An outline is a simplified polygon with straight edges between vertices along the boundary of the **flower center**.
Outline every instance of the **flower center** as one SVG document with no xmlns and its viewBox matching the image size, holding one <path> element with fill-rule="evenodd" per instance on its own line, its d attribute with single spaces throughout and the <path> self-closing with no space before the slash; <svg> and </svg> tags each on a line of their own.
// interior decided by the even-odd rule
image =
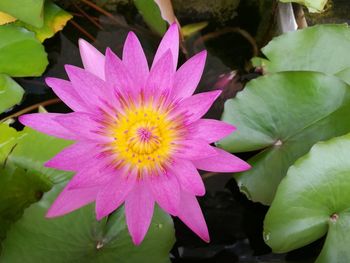
<svg viewBox="0 0 350 263">
<path fill-rule="evenodd" d="M 113 146 L 114 151 L 117 155 L 117 159 L 121 160 L 122 164 L 134 169 L 135 168 L 140 172 L 154 172 L 163 167 L 169 161 L 176 146 L 174 142 L 180 137 L 181 123 L 171 119 L 168 112 L 164 109 L 160 109 L 151 104 L 148 105 L 134 106 L 124 109 L 123 113 L 118 114 L 115 122 L 112 126 L 112 132 L 115 139 Z"/>
<path fill-rule="evenodd" d="M 137 123 L 131 127 L 128 131 L 128 136 L 127 143 L 129 147 L 134 153 L 141 154 L 150 154 L 158 149 L 161 145 L 162 136 L 159 131 L 158 127 L 154 123 L 150 123 L 146 121 L 142 121 Z"/>
<path fill-rule="evenodd" d="M 152 130 L 150 130 L 146 128 L 139 128 L 137 132 L 138 137 L 141 142 L 148 142 L 152 139 L 157 137 L 152 134 Z"/>
</svg>

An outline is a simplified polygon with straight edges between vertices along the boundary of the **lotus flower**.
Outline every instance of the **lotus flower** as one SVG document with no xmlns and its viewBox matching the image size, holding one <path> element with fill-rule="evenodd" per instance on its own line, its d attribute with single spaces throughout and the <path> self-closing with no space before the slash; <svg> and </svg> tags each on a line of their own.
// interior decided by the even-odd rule
<svg viewBox="0 0 350 263">
<path fill-rule="evenodd" d="M 235 172 L 250 169 L 249 165 L 233 155 L 209 145 L 235 131 L 234 127 L 221 121 L 201 118 L 220 94 L 219 90 L 192 95 L 202 75 L 206 57 L 205 51 L 196 54 L 176 71 L 178 58 L 179 45 L 178 26 L 173 24 L 164 36 L 159 46 L 150 69 L 139 41 L 134 33 L 130 32 L 126 39 L 121 60 L 108 48 L 104 56 L 84 40 L 80 40 L 79 45 L 84 69 L 69 65 L 65 67 L 70 81 L 47 77 L 46 82 L 53 90 L 74 112 L 65 114 L 50 113 L 27 114 L 20 117 L 22 123 L 39 131 L 53 136 L 76 141 L 72 145 L 66 148 L 46 163 L 46 167 L 77 172 L 57 198 L 47 213 L 48 218 L 64 215 L 89 203 L 96 202 L 96 216 L 98 220 L 110 214 L 124 203 L 128 228 L 134 244 L 140 244 L 145 237 L 151 221 L 155 202 L 168 213 L 179 218 L 203 240 L 209 242 L 209 236 L 206 223 L 196 197 L 205 195 L 205 187 L 197 169 L 216 172 Z"/>
</svg>

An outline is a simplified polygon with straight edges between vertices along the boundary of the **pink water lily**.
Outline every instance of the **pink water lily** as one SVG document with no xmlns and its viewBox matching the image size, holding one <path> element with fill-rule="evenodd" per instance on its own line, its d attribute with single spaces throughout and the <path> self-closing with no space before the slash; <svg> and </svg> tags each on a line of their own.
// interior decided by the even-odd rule
<svg viewBox="0 0 350 263">
<path fill-rule="evenodd" d="M 151 221 L 155 202 L 168 213 L 179 218 L 202 239 L 209 242 L 208 230 L 201 210 L 196 198 L 205 194 L 205 188 L 197 169 L 216 172 L 235 172 L 250 169 L 249 165 L 233 155 L 209 145 L 235 131 L 234 127 L 221 121 L 201 118 L 220 94 L 220 90 L 193 95 L 202 74 L 206 57 L 205 51 L 196 54 L 177 70 L 179 44 L 178 27 L 173 24 L 162 39 L 150 69 L 142 48 L 135 34 L 130 31 L 125 42 L 122 59 L 118 58 L 109 48 L 104 56 L 88 43 L 82 40 L 79 43 L 84 69 L 69 65 L 65 66 L 70 81 L 52 78 L 45 79 L 47 83 L 53 90 L 74 112 L 65 114 L 51 113 L 28 114 L 20 117 L 22 123 L 44 133 L 76 142 L 62 151 L 46 163 L 47 167 L 77 172 L 49 209 L 47 217 L 61 216 L 92 202 L 96 202 L 96 216 L 98 220 L 110 214 L 124 203 L 128 229 L 135 244 L 140 244 L 145 237 Z"/>
</svg>

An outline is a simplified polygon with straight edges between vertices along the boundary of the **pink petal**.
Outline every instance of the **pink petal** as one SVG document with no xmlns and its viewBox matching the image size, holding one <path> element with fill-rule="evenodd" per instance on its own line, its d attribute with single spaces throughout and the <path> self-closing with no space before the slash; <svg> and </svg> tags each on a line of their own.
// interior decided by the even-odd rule
<svg viewBox="0 0 350 263">
<path fill-rule="evenodd" d="M 69 182 L 68 184 L 56 199 L 52 205 L 49 209 L 46 215 L 47 218 L 51 218 L 60 216 L 64 215 L 73 211 L 94 201 L 96 198 L 98 190 L 98 187 L 83 189 L 69 190 Z"/>
<path fill-rule="evenodd" d="M 96 213 L 97 221 L 104 217 L 108 215 L 118 208 L 124 201 L 127 195 L 135 184 L 137 176 L 134 174 L 127 174 L 127 175 L 116 172 L 115 174 L 111 175 L 112 179 L 100 190 L 97 196 L 96 203 Z"/>
<path fill-rule="evenodd" d="M 167 50 L 164 54 L 157 62 L 150 72 L 145 89 L 147 93 L 149 93 L 153 95 L 160 95 L 165 93 L 163 92 L 170 92 L 171 89 L 173 84 L 173 72 L 172 55 L 170 51 L 171 50 Z"/>
<path fill-rule="evenodd" d="M 78 136 L 58 123 L 55 119 L 56 118 L 60 116 L 63 116 L 65 114 L 51 113 L 35 113 L 33 114 L 29 114 L 23 115 L 19 117 L 19 121 L 24 125 L 28 126 L 40 132 L 53 136 L 70 140 L 76 140 Z"/>
<path fill-rule="evenodd" d="M 74 111 L 84 111 L 88 110 L 88 107 L 86 106 L 81 98 L 75 90 L 70 82 L 65 80 L 54 78 L 46 78 L 45 80 L 47 85 L 50 86 L 57 96 L 68 106 Z"/>
<path fill-rule="evenodd" d="M 178 144 L 178 148 L 176 151 L 176 157 L 183 159 L 187 159 L 191 160 L 202 159 L 204 156 L 207 157 L 215 156 L 216 154 L 215 150 L 209 145 L 206 141 L 197 139 L 192 139 L 194 140 L 184 140 L 179 142 Z"/>
<path fill-rule="evenodd" d="M 205 193 L 205 187 L 202 179 L 196 168 L 191 161 L 183 160 L 177 160 L 172 163 L 172 164 L 170 168 L 172 174 L 174 174 L 177 178 L 182 189 L 187 192 L 191 194 L 199 196 L 203 196 Z"/>
<path fill-rule="evenodd" d="M 125 204 L 126 222 L 133 241 L 135 245 L 139 245 L 143 240 L 145 236 L 150 225 L 154 209 L 154 200 L 152 195 L 143 181 L 138 181 L 135 185 L 133 190 L 129 193 L 125 200 Z"/>
<path fill-rule="evenodd" d="M 71 145 L 64 149 L 55 156 L 52 159 L 45 163 L 46 167 L 69 171 L 77 171 L 81 169 L 86 163 L 90 163 L 93 155 L 97 153 L 97 148 L 95 144 L 90 144 L 86 142 L 78 142 L 72 145 Z"/>
<path fill-rule="evenodd" d="M 204 69 L 207 53 L 206 51 L 202 51 L 191 58 L 179 68 L 177 72 L 175 73 L 173 91 L 173 96 L 176 98 L 185 98 L 191 96 L 194 92 L 201 78 Z"/>
<path fill-rule="evenodd" d="M 56 121 L 68 130 L 75 134 L 81 140 L 83 139 L 97 142 L 108 141 L 112 141 L 113 139 L 106 136 L 102 134 L 103 132 L 103 126 L 94 120 L 93 116 L 87 113 L 77 112 L 73 112 L 71 113 L 63 114 L 55 118 L 55 122 Z"/>
<path fill-rule="evenodd" d="M 148 63 L 141 45 L 137 37 L 133 32 L 129 32 L 124 45 L 123 54 L 123 64 L 127 67 L 128 71 L 132 73 L 136 83 L 142 88 L 146 82 L 149 72 Z"/>
<path fill-rule="evenodd" d="M 136 85 L 129 71 L 125 66 L 118 56 L 111 51 L 111 49 L 107 48 L 106 53 L 106 61 L 105 65 L 106 79 L 108 83 L 113 83 L 115 90 L 124 94 L 130 94 L 134 96 L 138 95 L 142 87 L 141 85 Z"/>
<path fill-rule="evenodd" d="M 233 126 L 222 121 L 220 121 L 212 119 L 199 119 L 199 120 L 191 124 L 189 127 L 190 134 L 192 134 L 193 138 L 201 139 L 207 141 L 205 142 L 211 143 L 215 142 L 231 134 L 236 128 Z"/>
<path fill-rule="evenodd" d="M 176 176 L 166 173 L 162 173 L 164 174 L 155 175 L 149 178 L 149 184 L 151 188 L 154 198 L 161 208 L 165 210 L 168 214 L 176 215 L 177 213 L 180 200 L 180 188 Z"/>
<path fill-rule="evenodd" d="M 105 75 L 104 70 L 105 59 L 102 53 L 101 53 L 94 47 L 86 41 L 82 39 L 79 39 L 79 47 L 80 53 L 84 67 L 86 70 L 102 79 L 105 79 Z"/>
<path fill-rule="evenodd" d="M 113 91 L 107 86 L 106 82 L 85 70 L 71 65 L 66 65 L 65 68 L 71 82 L 74 88 L 86 105 L 88 105 L 90 109 L 94 109 L 98 108 L 105 109 L 108 104 L 106 102 L 111 100 L 113 97 Z"/>
<path fill-rule="evenodd" d="M 173 65 L 173 69 L 176 70 L 177 66 L 179 50 L 179 31 L 178 27 L 176 23 L 173 23 L 169 28 L 163 37 L 160 43 L 154 58 L 153 63 L 151 68 L 152 68 L 156 65 L 157 61 L 161 58 L 168 49 L 170 49 L 172 54 L 173 60 L 172 59 Z"/>
<path fill-rule="evenodd" d="M 182 191 L 181 196 L 181 201 L 179 209 L 179 213 L 177 216 L 195 233 L 203 240 L 206 242 L 210 242 L 210 239 L 207 226 L 200 207 L 196 198 L 196 197 L 184 191 Z"/>
<path fill-rule="evenodd" d="M 192 161 L 195 166 L 199 169 L 207 171 L 216 172 L 239 172 L 248 170 L 252 167 L 250 165 L 237 157 L 221 149 L 212 147 L 214 148 L 217 153 L 217 155 L 208 158 L 198 159 Z"/>
<path fill-rule="evenodd" d="M 196 94 L 181 101 L 178 107 L 179 114 L 183 114 L 186 116 L 186 120 L 190 123 L 196 121 L 202 117 L 209 109 L 213 103 L 221 93 L 221 91 L 215 91 L 207 92 Z"/>
<path fill-rule="evenodd" d="M 105 171 L 105 169 L 103 169 L 103 165 L 98 161 L 97 161 L 92 158 L 90 158 L 90 163 L 81 164 L 81 167 L 71 180 L 69 189 L 81 189 L 88 188 L 105 185 L 107 182 L 111 180 L 112 176 L 110 172 Z"/>
</svg>

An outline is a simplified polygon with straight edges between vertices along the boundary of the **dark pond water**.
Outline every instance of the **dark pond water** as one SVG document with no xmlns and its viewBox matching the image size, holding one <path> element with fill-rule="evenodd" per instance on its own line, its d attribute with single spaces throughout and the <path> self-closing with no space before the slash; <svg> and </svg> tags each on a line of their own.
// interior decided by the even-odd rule
<svg viewBox="0 0 350 263">
<path fill-rule="evenodd" d="M 187 262 L 312 262 L 322 246 L 322 239 L 304 248 L 282 255 L 272 254 L 262 239 L 262 228 L 263 220 L 268 208 L 260 204 L 250 202 L 244 195 L 240 193 L 236 184 L 229 174 L 203 174 L 208 193 L 200 200 L 208 225 L 212 239 L 210 244 L 203 243 L 179 221 L 175 219 L 175 224 L 177 241 L 171 253 L 172 262 Z M 186 40 L 185 47 L 190 56 L 204 49 L 208 49 L 208 59 L 203 77 L 197 91 L 205 91 L 215 89 L 223 89 L 223 93 L 207 115 L 207 117 L 220 119 L 224 101 L 234 96 L 249 80 L 258 76 L 249 62 L 259 48 L 268 42 L 274 31 L 274 1 L 267 1 L 263 5 L 261 1 L 222 1 L 222 5 L 229 3 L 230 13 L 222 12 L 222 17 L 217 13 L 227 9 L 219 5 L 218 10 L 211 12 L 201 6 L 200 10 L 183 8 L 183 1 L 174 1 L 178 17 L 182 25 L 195 22 L 208 21 L 209 25 L 199 33 Z M 160 38 L 149 30 L 133 5 L 128 1 L 111 1 L 103 7 L 114 17 L 108 17 L 79 1 L 56 1 L 76 16 L 63 31 L 44 43 L 49 56 L 50 65 L 43 76 L 39 78 L 21 78 L 15 79 L 26 89 L 26 95 L 22 104 L 0 117 L 4 117 L 34 104 L 57 98 L 44 83 L 44 77 L 50 76 L 66 78 L 63 68 L 65 64 L 81 65 L 77 44 L 78 38 L 83 38 L 91 42 L 102 51 L 108 46 L 120 55 L 127 31 L 134 30 L 140 38 L 148 58 L 152 58 Z M 338 0 L 331 3 L 335 8 L 328 11 L 323 15 L 307 15 L 308 24 L 349 22 L 349 9 L 348 0 Z M 68 108 L 61 103 L 55 103 L 46 107 L 49 112 L 67 112 Z M 181 53 L 181 63 L 187 58 Z M 249 155 L 241 155 L 242 159 L 247 159 Z M 22 128 L 16 123 L 16 128 Z M 192 4 L 197 1 L 187 2 Z"/>
</svg>

